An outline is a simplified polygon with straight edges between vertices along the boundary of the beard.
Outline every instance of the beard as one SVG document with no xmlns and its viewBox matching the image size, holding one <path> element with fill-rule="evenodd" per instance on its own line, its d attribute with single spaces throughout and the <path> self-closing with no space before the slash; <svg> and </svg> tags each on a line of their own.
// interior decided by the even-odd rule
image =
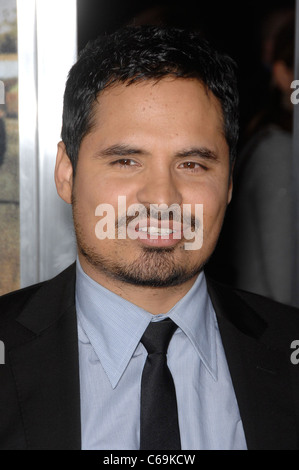
<svg viewBox="0 0 299 470">
<path fill-rule="evenodd" d="M 86 260 L 94 269 L 116 280 L 138 286 L 151 287 L 158 287 L 162 288 L 180 285 L 188 281 L 198 274 L 202 270 L 203 265 L 199 265 L 191 268 L 186 266 L 179 265 L 172 248 L 157 248 L 141 247 L 142 252 L 138 258 L 132 262 L 126 261 L 120 257 L 117 262 L 108 257 L 100 254 L 90 247 L 86 246 L 77 234 L 77 241 L 79 252 L 84 256 Z"/>
<path fill-rule="evenodd" d="M 176 286 L 183 284 L 191 279 L 200 273 L 205 263 L 198 263 L 196 266 L 192 261 L 191 251 L 187 253 L 181 243 L 175 246 L 166 248 L 150 247 L 139 245 L 138 251 L 140 255 L 134 261 L 130 261 L 124 257 L 127 249 L 127 240 L 113 240 L 117 244 L 112 256 L 101 253 L 94 247 L 87 243 L 83 228 L 79 222 L 79 211 L 74 195 L 72 199 L 73 218 L 78 250 L 93 269 L 115 280 L 137 286 L 162 288 Z M 181 252 L 185 255 L 180 257 Z"/>
</svg>

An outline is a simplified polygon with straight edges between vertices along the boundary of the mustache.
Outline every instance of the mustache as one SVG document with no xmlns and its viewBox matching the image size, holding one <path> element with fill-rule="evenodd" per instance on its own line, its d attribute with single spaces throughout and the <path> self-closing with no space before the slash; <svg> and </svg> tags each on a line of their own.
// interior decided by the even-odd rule
<svg viewBox="0 0 299 470">
<path fill-rule="evenodd" d="M 146 211 L 147 219 L 152 222 L 157 221 L 162 221 L 167 220 L 176 222 L 181 223 L 183 227 L 187 228 L 191 228 L 193 231 L 198 230 L 201 225 L 201 223 L 199 219 L 195 217 L 192 213 L 188 212 L 187 214 L 181 212 L 181 210 L 165 210 L 165 211 L 157 209 L 145 207 L 143 206 L 142 214 L 137 208 L 135 215 L 126 215 L 120 216 L 116 219 L 115 228 L 117 229 L 120 227 L 128 227 L 129 223 L 138 218 L 140 214 L 145 215 L 144 208 Z"/>
</svg>

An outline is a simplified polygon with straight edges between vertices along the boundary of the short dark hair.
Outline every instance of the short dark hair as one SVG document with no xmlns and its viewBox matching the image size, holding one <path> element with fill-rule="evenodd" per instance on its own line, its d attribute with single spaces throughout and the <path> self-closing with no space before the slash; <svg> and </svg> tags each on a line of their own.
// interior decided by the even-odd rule
<svg viewBox="0 0 299 470">
<path fill-rule="evenodd" d="M 235 63 L 230 57 L 218 53 L 202 36 L 199 32 L 166 27 L 150 26 L 127 26 L 109 35 L 104 35 L 89 43 L 81 53 L 78 60 L 70 70 L 65 90 L 62 131 L 61 137 L 66 147 L 67 154 L 71 161 L 75 173 L 79 150 L 82 140 L 92 129 L 94 123 L 93 116 L 94 105 L 100 92 L 113 84 L 122 83 L 130 84 L 145 80 L 159 80 L 169 75 L 179 78 L 195 78 L 205 85 L 219 100 L 222 106 L 225 136 L 230 150 L 230 159 L 231 165 L 235 158 L 238 138 L 239 125 L 238 120 L 238 95 Z"/>
</svg>

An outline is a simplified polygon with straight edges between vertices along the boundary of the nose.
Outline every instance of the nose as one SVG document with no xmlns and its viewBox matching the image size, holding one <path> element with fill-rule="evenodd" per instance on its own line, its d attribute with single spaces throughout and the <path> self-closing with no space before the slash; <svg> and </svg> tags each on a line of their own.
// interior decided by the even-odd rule
<svg viewBox="0 0 299 470">
<path fill-rule="evenodd" d="M 172 174 L 171 169 L 167 168 L 163 169 L 160 166 L 158 169 L 154 169 L 148 172 L 147 173 L 143 182 L 137 194 L 138 202 L 144 205 L 157 205 L 166 204 L 168 207 L 174 204 L 182 205 L 182 195 L 178 187 L 178 184 L 174 175 Z"/>
</svg>

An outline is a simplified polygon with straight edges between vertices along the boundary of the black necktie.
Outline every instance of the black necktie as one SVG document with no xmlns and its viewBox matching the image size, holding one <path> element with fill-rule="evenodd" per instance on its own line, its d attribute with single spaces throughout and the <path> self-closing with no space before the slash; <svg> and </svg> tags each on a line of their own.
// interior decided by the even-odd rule
<svg viewBox="0 0 299 470">
<path fill-rule="evenodd" d="M 141 411 L 140 434 L 140 450 L 180 450 L 181 448 L 176 397 L 175 388 L 172 376 L 167 365 L 167 360 L 166 356 L 168 345 L 177 326 L 169 318 L 159 322 L 151 322 L 145 332 L 141 340 L 148 353 L 147 359 L 143 370 L 141 384 Z"/>
</svg>

